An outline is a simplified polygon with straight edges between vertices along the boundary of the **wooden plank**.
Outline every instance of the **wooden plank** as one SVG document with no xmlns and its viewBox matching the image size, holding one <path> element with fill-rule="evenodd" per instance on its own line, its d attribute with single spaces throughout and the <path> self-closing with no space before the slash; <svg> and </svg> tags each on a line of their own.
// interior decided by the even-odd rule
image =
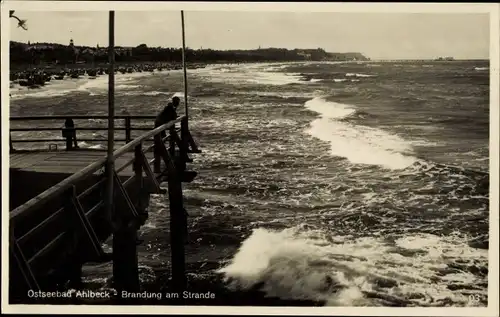
<svg viewBox="0 0 500 317">
<path fill-rule="evenodd" d="M 25 155 L 20 159 L 13 163 L 15 164 L 11 163 L 10 167 L 15 168 L 24 168 L 32 166 L 39 162 L 43 161 L 50 157 L 55 155 L 52 153 L 36 153 L 38 154 L 30 155 Z"/>
<path fill-rule="evenodd" d="M 10 165 L 15 164 L 22 160 L 27 158 L 28 157 L 32 157 L 31 155 L 24 153 L 17 153 L 14 155 L 10 155 Z"/>
<path fill-rule="evenodd" d="M 11 154 L 10 156 L 16 159 L 11 161 L 10 168 L 19 168 L 28 171 L 47 173 L 59 173 L 66 174 L 75 173 L 98 160 L 106 157 L 106 152 L 97 150 L 80 150 L 76 151 L 66 151 L 42 152 L 32 151 Z M 118 168 L 124 165 L 133 157 L 133 152 L 124 153 L 124 154 L 116 159 L 115 166 Z M 133 168 L 131 164 L 118 174 L 121 176 L 129 176 L 133 175 Z M 150 160 L 154 158 L 154 154 L 150 152 L 145 153 L 147 159 Z"/>
<path fill-rule="evenodd" d="M 16 160 L 23 156 L 23 153 L 10 153 L 10 157 L 9 158 L 11 162 Z"/>
</svg>

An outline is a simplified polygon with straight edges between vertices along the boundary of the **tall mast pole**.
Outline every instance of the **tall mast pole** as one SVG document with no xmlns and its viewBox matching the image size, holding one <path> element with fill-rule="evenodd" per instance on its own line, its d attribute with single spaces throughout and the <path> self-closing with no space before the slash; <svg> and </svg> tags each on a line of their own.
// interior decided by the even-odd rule
<svg viewBox="0 0 500 317">
<path fill-rule="evenodd" d="M 182 32 L 182 58 L 184 77 L 184 93 L 185 113 L 186 117 L 188 117 L 188 121 L 189 121 L 188 108 L 188 94 L 187 81 L 187 77 L 185 51 L 185 33 L 184 16 L 184 12 L 185 11 L 181 10 L 181 14 Z"/>
<path fill-rule="evenodd" d="M 110 220 L 112 220 L 113 208 L 113 197 L 114 189 L 113 191 L 114 179 L 114 159 L 113 155 L 114 149 L 114 91 L 115 80 L 114 75 L 115 57 L 114 46 L 115 12 L 110 10 L 109 15 L 109 42 L 108 49 L 109 61 L 108 84 L 108 129 L 107 152 L 107 164 L 106 168 L 107 176 L 107 200 L 108 216 Z"/>
</svg>

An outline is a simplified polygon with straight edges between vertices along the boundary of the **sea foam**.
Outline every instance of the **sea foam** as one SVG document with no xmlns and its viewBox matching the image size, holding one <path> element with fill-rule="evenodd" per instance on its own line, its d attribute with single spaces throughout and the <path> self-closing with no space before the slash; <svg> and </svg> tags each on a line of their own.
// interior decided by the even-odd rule
<svg viewBox="0 0 500 317">
<path fill-rule="evenodd" d="M 310 110 L 319 113 L 320 117 L 312 122 L 310 127 L 305 131 L 310 135 L 330 143 L 332 155 L 344 157 L 353 163 L 362 164 L 378 165 L 388 169 L 402 169 L 411 166 L 417 159 L 406 153 L 411 152 L 411 148 L 410 144 L 398 136 L 379 129 L 370 127 L 355 125 L 337 120 L 348 116 L 354 114 L 356 110 L 352 106 L 334 102 L 330 102 L 320 97 L 316 97 L 306 102 L 305 107 Z"/>
<path fill-rule="evenodd" d="M 390 244 L 382 237 L 368 237 L 353 239 L 341 236 L 333 236 L 326 239 L 325 232 L 297 227 L 274 231 L 261 228 L 253 230 L 252 234 L 245 240 L 230 262 L 218 271 L 224 275 L 229 288 L 236 290 L 247 290 L 257 288 L 269 296 L 287 299 L 320 301 L 330 306 L 376 306 L 390 303 L 397 306 L 442 306 L 449 300 L 460 306 L 468 306 L 473 304 L 463 292 L 450 290 L 446 285 L 453 284 L 458 285 L 480 283 L 480 279 L 472 273 L 465 271 L 457 273 L 448 272 L 446 263 L 453 263 L 457 261 L 471 265 L 477 261 L 487 263 L 488 251 L 469 247 L 464 239 L 457 236 L 443 237 L 430 234 L 418 234 L 397 238 Z M 419 252 L 419 256 L 407 256 L 407 252 Z M 486 291 L 479 291 L 481 298 L 487 296 Z"/>
</svg>

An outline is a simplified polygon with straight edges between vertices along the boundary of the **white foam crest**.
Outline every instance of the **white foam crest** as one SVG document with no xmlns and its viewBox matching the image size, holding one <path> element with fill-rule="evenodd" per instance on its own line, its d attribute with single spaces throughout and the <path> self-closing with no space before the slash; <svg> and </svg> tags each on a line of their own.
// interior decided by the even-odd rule
<svg viewBox="0 0 500 317">
<path fill-rule="evenodd" d="M 121 85 L 117 85 L 116 84 L 115 89 L 119 90 L 134 89 L 140 88 L 143 86 L 139 85 L 122 84 Z"/>
<path fill-rule="evenodd" d="M 154 96 L 162 95 L 166 95 L 170 94 L 169 92 L 153 91 L 149 91 L 151 92 L 146 92 L 142 93 L 143 95 Z"/>
<path fill-rule="evenodd" d="M 104 145 L 100 144 L 90 144 L 84 141 L 80 142 L 78 142 L 78 146 L 81 148 L 90 149 L 105 149 L 106 147 Z"/>
<path fill-rule="evenodd" d="M 320 97 L 316 97 L 310 100 L 305 103 L 305 107 L 310 110 L 319 113 L 324 118 L 342 118 L 352 114 L 356 111 L 349 106 L 343 104 L 337 103 L 329 102 L 324 99 Z"/>
<path fill-rule="evenodd" d="M 248 76 L 247 81 L 254 83 L 260 84 L 275 85 L 285 85 L 295 83 L 301 83 L 302 78 L 299 74 L 291 73 L 283 73 L 261 72 L 257 72 L 249 77 Z"/>
<path fill-rule="evenodd" d="M 212 82 L 233 83 L 249 83 L 267 85 L 285 85 L 295 83 L 303 83 L 301 74 L 293 73 L 287 73 L 279 72 L 275 67 L 274 70 L 267 66 L 272 64 L 247 64 L 245 65 L 231 65 L 221 68 L 206 68 L 197 72 L 197 74 Z"/>
<path fill-rule="evenodd" d="M 54 80 L 38 88 L 33 88 L 23 87 L 16 84 L 10 90 L 10 96 L 13 100 L 17 100 L 27 98 L 45 98 L 49 97 L 62 96 L 74 91 L 77 90 L 80 84 L 77 80 L 62 80 L 60 81 Z"/>
<path fill-rule="evenodd" d="M 288 64 L 284 64 L 282 65 L 278 65 L 265 68 L 264 71 L 267 71 L 272 72 L 282 70 L 289 66 Z"/>
<path fill-rule="evenodd" d="M 475 67 L 474 70 L 479 71 L 489 70 L 489 67 Z"/>
<path fill-rule="evenodd" d="M 341 79 L 334 79 L 334 82 L 344 82 L 348 80 L 344 78 L 343 78 Z"/>
<path fill-rule="evenodd" d="M 322 93 L 321 91 L 313 92 L 296 92 L 288 91 L 284 92 L 270 91 L 258 91 L 253 90 L 249 91 L 243 91 L 233 92 L 233 94 L 244 95 L 250 95 L 259 96 L 270 97 L 293 98 L 312 98 L 316 96 L 318 96 Z"/>
<path fill-rule="evenodd" d="M 309 81 L 313 83 L 316 82 L 320 82 L 324 80 L 322 79 L 317 79 L 313 78 Z"/>
<path fill-rule="evenodd" d="M 346 73 L 345 77 L 376 77 L 376 75 L 365 74 L 359 73 Z"/>
<path fill-rule="evenodd" d="M 355 109 L 348 105 L 333 102 L 329 102 L 321 98 L 317 97 L 305 103 L 306 108 L 321 114 L 320 118 L 313 121 L 306 133 L 321 140 L 329 142 L 331 146 L 331 154 L 347 158 L 351 163 L 362 164 L 378 165 L 388 169 L 403 169 L 411 165 L 416 162 L 416 158 L 402 154 L 412 151 L 409 143 L 397 136 L 379 129 L 353 125 L 345 122 L 335 121 L 331 119 L 336 119 L 343 118 L 354 113 Z"/>
<path fill-rule="evenodd" d="M 107 75 L 105 76 L 100 76 L 94 79 L 86 79 L 86 81 L 81 83 L 81 85 L 75 90 L 80 91 L 99 90 L 108 88 L 107 83 L 108 85 L 108 77 Z"/>
<path fill-rule="evenodd" d="M 447 263 L 451 264 L 455 261 L 472 264 L 478 261 L 487 267 L 488 251 L 470 248 L 465 240 L 454 236 L 440 237 L 428 234 L 410 236 L 396 240 L 397 246 L 388 244 L 383 238 L 369 237 L 350 240 L 340 236 L 333 236 L 326 240 L 323 233 L 318 231 L 304 231 L 299 228 L 291 228 L 280 231 L 272 231 L 260 228 L 254 230 L 250 237 L 245 240 L 228 265 L 219 270 L 229 283 L 229 287 L 235 289 L 250 289 L 259 284 L 267 295 L 287 299 L 301 299 L 325 301 L 327 305 L 356 306 L 376 304 L 376 300 L 367 298 L 365 292 L 378 295 L 381 299 L 393 301 L 401 305 L 436 306 L 443 305 L 438 302 L 450 300 L 459 305 L 471 305 L 468 295 L 446 288 L 450 283 L 473 286 L 484 280 L 467 271 L 440 273 L 446 271 Z M 418 249 L 420 253 L 405 256 L 401 249 L 410 251 Z M 482 295 L 487 295 L 487 289 L 474 291 Z M 403 241 L 412 241 L 409 249 L 404 249 L 409 245 Z M 435 282 L 436 278 L 442 282 Z"/>
</svg>

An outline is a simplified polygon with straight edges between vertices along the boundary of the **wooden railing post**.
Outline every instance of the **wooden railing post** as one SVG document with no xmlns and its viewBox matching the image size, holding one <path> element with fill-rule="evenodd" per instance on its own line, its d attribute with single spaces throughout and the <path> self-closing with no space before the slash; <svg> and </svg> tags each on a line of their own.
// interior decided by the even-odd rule
<svg viewBox="0 0 500 317">
<path fill-rule="evenodd" d="M 161 139 L 161 134 L 159 133 L 155 135 L 154 136 L 154 161 L 153 172 L 156 173 L 161 173 L 161 147 L 163 142 Z"/>
<path fill-rule="evenodd" d="M 13 152 L 14 151 L 14 147 L 13 146 L 11 133 L 9 133 L 9 146 L 10 152 Z"/>
<path fill-rule="evenodd" d="M 189 147 L 189 134 L 190 136 L 188 124 L 188 119 L 186 116 L 181 122 L 181 140 L 184 149 L 188 149 Z"/>
<path fill-rule="evenodd" d="M 132 142 L 131 141 L 131 117 L 129 116 L 128 115 L 125 119 L 125 137 L 126 143 Z"/>
<path fill-rule="evenodd" d="M 142 142 L 135 147 L 134 154 L 134 161 L 133 165 L 135 181 L 134 187 L 136 198 L 136 206 L 137 211 L 144 219 L 141 220 L 141 222 L 146 220 L 144 216 L 148 217 L 145 211 L 147 207 L 144 201 L 144 197 L 146 194 L 143 175 L 144 161 L 144 155 L 142 146 Z"/>
<path fill-rule="evenodd" d="M 135 147 L 134 154 L 134 163 L 133 167 L 134 171 L 136 185 L 137 185 L 139 190 L 141 190 L 144 188 L 143 179 L 143 159 L 142 146 L 142 142 Z"/>
<path fill-rule="evenodd" d="M 172 158 L 175 158 L 175 134 L 177 133 L 175 125 L 173 125 L 169 130 L 169 136 L 170 134 L 169 141 L 169 151 Z"/>
</svg>

